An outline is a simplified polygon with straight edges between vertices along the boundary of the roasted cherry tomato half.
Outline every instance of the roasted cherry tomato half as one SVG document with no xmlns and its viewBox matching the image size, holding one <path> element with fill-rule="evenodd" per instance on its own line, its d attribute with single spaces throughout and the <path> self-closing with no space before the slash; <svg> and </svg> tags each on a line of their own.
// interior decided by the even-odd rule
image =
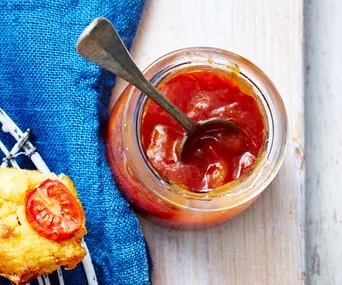
<svg viewBox="0 0 342 285">
<path fill-rule="evenodd" d="M 57 241 L 64 240 L 73 237 L 77 231 L 84 227 L 85 221 L 84 212 L 80 204 L 63 183 L 57 180 L 48 179 L 27 193 L 26 200 L 26 216 L 29 223 L 41 236 Z"/>
</svg>

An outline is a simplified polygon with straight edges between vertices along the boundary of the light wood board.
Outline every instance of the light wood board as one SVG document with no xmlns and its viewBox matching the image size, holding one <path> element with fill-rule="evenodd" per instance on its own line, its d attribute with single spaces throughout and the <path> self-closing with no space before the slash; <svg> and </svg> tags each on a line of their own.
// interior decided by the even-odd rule
<svg viewBox="0 0 342 285">
<path fill-rule="evenodd" d="M 303 39 L 303 0 L 273 0 L 150 0 L 147 4 L 132 52 L 139 66 L 143 68 L 160 56 L 176 49 L 192 46 L 211 46 L 233 51 L 251 60 L 268 74 L 279 90 L 286 104 L 289 120 L 289 143 L 284 164 L 275 180 L 258 201 L 244 213 L 225 224 L 210 230 L 194 232 L 180 232 L 158 227 L 142 219 L 141 223 L 154 260 L 153 285 L 219 285 L 223 284 L 242 285 L 291 285 L 304 284 L 305 270 L 305 254 L 303 250 L 304 234 L 304 167 L 305 159 L 303 147 L 304 120 Z M 121 80 L 114 91 L 113 99 L 121 92 L 123 84 Z"/>
<path fill-rule="evenodd" d="M 330 0 L 328 1 L 307 1 L 306 42 L 306 53 L 307 57 L 306 68 L 306 125 L 307 175 L 306 185 L 307 217 L 307 232 L 306 230 L 308 285 L 342 285 L 342 272 L 341 268 L 342 256 L 342 177 L 341 173 L 342 145 L 342 100 L 341 93 L 342 39 L 341 35 L 342 19 L 342 0 Z"/>
</svg>

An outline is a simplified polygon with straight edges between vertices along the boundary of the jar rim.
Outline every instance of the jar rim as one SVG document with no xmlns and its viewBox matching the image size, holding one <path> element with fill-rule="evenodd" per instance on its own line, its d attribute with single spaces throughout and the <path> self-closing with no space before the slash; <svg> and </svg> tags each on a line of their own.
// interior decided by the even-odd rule
<svg viewBox="0 0 342 285">
<path fill-rule="evenodd" d="M 150 166 L 139 141 L 139 110 L 146 99 L 145 95 L 132 86 L 128 86 L 129 90 L 123 113 L 122 127 L 123 144 L 128 147 L 124 149 L 125 153 L 133 171 L 140 181 L 144 184 L 161 199 L 176 206 L 194 210 L 211 211 L 226 210 L 243 204 L 257 197 L 269 184 L 274 178 L 283 162 L 287 141 L 287 117 L 284 104 L 279 93 L 273 83 L 262 70 L 246 59 L 234 53 L 220 49 L 208 47 L 194 47 L 173 51 L 157 59 L 142 72 L 152 83 L 157 84 L 170 73 L 182 68 L 192 66 L 201 66 L 205 65 L 216 68 L 225 68 L 245 76 L 256 88 L 264 98 L 263 107 L 267 108 L 267 119 L 269 123 L 270 133 L 268 137 L 269 148 L 262 159 L 262 163 L 255 167 L 251 175 L 235 180 L 208 192 L 194 192 L 174 184 L 169 183 L 157 176 Z M 133 109 L 134 121 L 127 115 L 132 113 Z M 133 127 L 127 127 L 133 123 Z"/>
</svg>

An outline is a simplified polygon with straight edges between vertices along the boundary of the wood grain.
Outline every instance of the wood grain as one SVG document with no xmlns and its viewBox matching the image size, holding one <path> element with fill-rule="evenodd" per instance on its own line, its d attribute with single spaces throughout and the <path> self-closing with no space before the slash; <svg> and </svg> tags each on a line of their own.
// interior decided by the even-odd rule
<svg viewBox="0 0 342 285">
<path fill-rule="evenodd" d="M 211 46 L 233 51 L 251 60 L 268 74 L 278 88 L 285 102 L 289 119 L 289 143 L 284 164 L 279 174 L 272 184 L 255 204 L 241 215 L 225 224 L 210 230 L 194 232 L 179 232 L 159 227 L 141 219 L 146 238 L 150 247 L 154 264 L 153 285 L 218 285 L 223 284 L 246 285 L 289 285 L 304 284 L 305 269 L 303 248 L 304 198 L 304 169 L 303 130 L 304 91 L 303 68 L 303 1 L 247 0 L 234 1 L 220 0 L 150 0 L 146 7 L 142 22 L 133 49 L 133 55 L 139 66 L 143 68 L 160 56 L 175 49 L 192 46 Z M 122 91 L 122 82 L 115 88 L 113 99 Z"/>
<path fill-rule="evenodd" d="M 331 0 L 327 1 L 307 1 L 307 14 L 306 30 L 307 40 L 306 49 L 307 53 L 306 71 L 306 127 L 307 171 L 306 197 L 307 205 L 307 258 L 308 280 L 310 285 L 342 285 L 342 273 L 341 269 L 342 253 L 341 241 L 342 237 L 342 193 L 341 189 L 342 183 L 341 168 L 342 148 L 342 136 L 341 123 L 342 119 L 341 108 L 342 104 L 341 89 L 342 41 L 340 28 L 342 24 L 342 2 L 338 0 Z"/>
</svg>

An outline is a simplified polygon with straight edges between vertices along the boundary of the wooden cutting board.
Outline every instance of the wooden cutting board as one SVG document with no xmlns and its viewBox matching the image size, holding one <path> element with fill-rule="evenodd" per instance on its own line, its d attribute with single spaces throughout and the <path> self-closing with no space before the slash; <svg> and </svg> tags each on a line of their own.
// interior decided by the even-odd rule
<svg viewBox="0 0 342 285">
<path fill-rule="evenodd" d="M 132 52 L 139 66 L 143 68 L 160 56 L 176 49 L 193 46 L 210 46 L 225 49 L 240 54 L 255 63 L 273 80 L 284 100 L 289 118 L 289 143 L 284 163 L 277 177 L 257 202 L 244 213 L 225 224 L 209 230 L 193 232 L 180 232 L 159 227 L 141 219 L 141 223 L 154 260 L 153 285 L 160 285 L 291 285 L 304 284 L 305 273 L 303 245 L 304 237 L 303 227 L 304 219 L 304 169 L 305 157 L 303 149 L 303 129 L 304 87 L 303 64 L 303 1 L 244 0 L 149 0 L 145 10 Z M 112 104 L 124 85 L 122 81 L 115 88 Z"/>
</svg>

